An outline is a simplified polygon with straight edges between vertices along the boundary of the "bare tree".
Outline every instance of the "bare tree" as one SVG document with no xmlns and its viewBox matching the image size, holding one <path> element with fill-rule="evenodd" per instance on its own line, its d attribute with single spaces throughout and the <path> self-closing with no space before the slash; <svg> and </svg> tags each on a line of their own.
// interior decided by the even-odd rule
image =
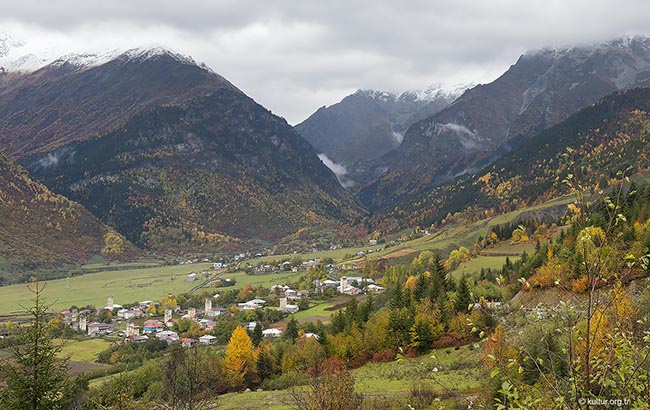
<svg viewBox="0 0 650 410">
<path fill-rule="evenodd" d="M 216 389 L 214 389 L 212 377 L 209 373 L 206 361 L 207 357 L 199 347 L 184 348 L 178 343 L 174 343 L 167 360 L 162 366 L 165 403 L 160 405 L 160 408 L 167 408 L 175 410 L 200 410 L 216 404 Z"/>
<path fill-rule="evenodd" d="M 293 389 L 291 393 L 294 401 L 296 410 L 361 410 L 363 402 L 363 396 L 355 392 L 354 385 L 355 382 L 353 377 L 347 369 L 341 369 L 333 371 L 323 372 L 318 377 L 313 377 L 306 391 L 302 391 Z"/>
</svg>

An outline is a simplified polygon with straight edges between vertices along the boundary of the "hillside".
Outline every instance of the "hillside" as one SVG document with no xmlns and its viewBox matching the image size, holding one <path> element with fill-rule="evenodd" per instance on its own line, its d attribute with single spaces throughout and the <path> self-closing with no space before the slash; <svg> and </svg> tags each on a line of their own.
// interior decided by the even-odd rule
<svg viewBox="0 0 650 410">
<path fill-rule="evenodd" d="M 642 172 L 650 167 L 648 152 L 650 140 L 650 89 L 640 88 L 612 95 L 572 116 L 563 122 L 539 134 L 504 156 L 482 171 L 449 184 L 438 187 L 417 201 L 400 204 L 387 212 L 392 218 L 380 214 L 375 217 L 376 224 L 382 225 L 388 220 L 409 226 L 426 225 L 444 220 L 462 219 L 477 220 L 491 214 L 505 212 L 548 200 L 568 192 L 568 187 L 562 181 L 570 174 L 574 175 L 575 180 L 589 189 L 604 189 L 621 177 L 616 172 L 632 167 L 625 175 Z M 449 217 L 458 212 L 457 216 Z"/>
<path fill-rule="evenodd" d="M 248 246 L 262 246 L 305 227 L 333 226 L 363 211 L 338 183 L 335 176 L 318 158 L 315 151 L 283 120 L 257 104 L 222 77 L 188 57 L 160 47 L 134 49 L 121 53 L 66 55 L 36 70 L 5 70 L 0 76 L 0 143 L 5 154 L 24 166 L 53 191 L 83 204 L 89 211 L 139 246 L 158 251 L 195 251 L 235 250 Z"/>
<path fill-rule="evenodd" d="M 111 231 L 80 205 L 52 192 L 41 184 L 32 180 L 23 168 L 12 163 L 4 156 L 0 154 L 0 262 L 1 282 L 12 282 L 20 278 L 15 273 L 32 270 L 47 265 L 51 268 L 57 265 L 82 262 L 95 255 L 100 255 L 106 246 L 105 236 Z M 126 258 L 135 254 L 133 246 L 116 235 L 114 237 L 122 248 L 120 255 L 105 255 Z"/>
<path fill-rule="evenodd" d="M 67 55 L 34 71 L 12 71 L 0 72 L 0 143 L 3 153 L 13 159 L 46 153 L 69 143 L 93 138 L 122 125 L 132 116 L 149 108 L 166 104 L 179 104 L 191 98 L 209 93 L 222 88 L 237 90 L 234 86 L 220 76 L 198 65 L 190 58 L 159 47 L 153 48 L 132 49 L 118 55 Z"/>
<path fill-rule="evenodd" d="M 332 223 L 358 214 L 359 208 L 337 182 L 335 176 L 318 159 L 315 152 L 288 124 L 236 90 L 224 88 L 204 97 L 198 97 L 182 105 L 167 105 L 133 116 L 125 125 L 92 140 L 69 144 L 48 153 L 23 160 L 30 172 L 54 190 L 81 203 L 97 216 L 140 246 L 158 250 L 206 249 L 240 249 L 245 241 L 272 241 L 304 227 Z"/>
<path fill-rule="evenodd" d="M 578 111 L 614 92 L 647 85 L 650 77 L 650 39 L 641 37 L 628 37 L 601 44 L 531 51 L 525 54 L 500 77 L 490 84 L 480 85 L 466 92 L 453 104 L 433 116 L 410 127 L 398 149 L 377 161 L 375 168 L 380 175 L 362 188 L 358 196 L 364 204 L 375 210 L 392 206 L 401 201 L 412 199 L 432 188 L 464 175 L 471 174 L 541 131 L 559 123 Z"/>
</svg>

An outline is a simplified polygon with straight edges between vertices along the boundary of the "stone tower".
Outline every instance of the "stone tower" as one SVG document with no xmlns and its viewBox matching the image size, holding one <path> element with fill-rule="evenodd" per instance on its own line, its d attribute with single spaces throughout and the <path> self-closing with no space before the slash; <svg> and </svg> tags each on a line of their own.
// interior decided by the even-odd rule
<svg viewBox="0 0 650 410">
<path fill-rule="evenodd" d="M 133 324 L 132 322 L 128 322 L 127 325 L 126 333 L 126 337 L 135 336 L 139 335 L 139 331 L 138 327 Z"/>
<path fill-rule="evenodd" d="M 347 276 L 346 278 L 345 276 L 340 278 L 340 292 L 343 293 L 348 285 Z"/>
<path fill-rule="evenodd" d="M 287 298 L 285 297 L 281 297 L 283 298 L 279 298 L 279 309 L 281 310 L 285 310 L 286 308 L 287 302 Z"/>
<path fill-rule="evenodd" d="M 206 297 L 205 302 L 205 314 L 208 315 L 209 315 L 212 310 L 212 300 L 210 297 Z"/>
<path fill-rule="evenodd" d="M 188 315 L 190 319 L 195 319 L 196 317 L 196 308 L 190 307 L 188 310 Z"/>
<path fill-rule="evenodd" d="M 112 309 L 113 307 L 114 302 L 113 301 L 113 296 L 108 296 L 107 301 L 107 305 L 106 305 L 107 307 Z"/>
<path fill-rule="evenodd" d="M 165 306 L 164 315 L 164 322 L 166 323 L 172 320 L 172 310 L 169 306 Z"/>
<path fill-rule="evenodd" d="M 87 319 L 86 317 L 82 315 L 79 319 L 79 330 L 82 332 L 87 332 Z"/>
</svg>

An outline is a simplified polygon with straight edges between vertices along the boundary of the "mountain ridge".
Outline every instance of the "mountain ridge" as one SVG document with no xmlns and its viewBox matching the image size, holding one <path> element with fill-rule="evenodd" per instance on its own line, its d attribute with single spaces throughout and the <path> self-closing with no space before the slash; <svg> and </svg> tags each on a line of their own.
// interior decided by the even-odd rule
<svg viewBox="0 0 650 410">
<path fill-rule="evenodd" d="M 333 105 L 321 107 L 307 119 L 294 127 L 305 139 L 330 161 L 336 164 L 338 168 L 330 166 L 336 173 L 343 186 L 354 187 L 367 180 L 368 164 L 396 149 L 402 141 L 405 132 L 411 124 L 429 116 L 447 106 L 465 89 L 461 85 L 447 90 L 438 84 L 419 91 L 407 91 L 397 94 L 385 91 L 368 89 L 360 89 Z"/>
<path fill-rule="evenodd" d="M 416 197 L 429 189 L 480 168 L 527 139 L 613 92 L 641 85 L 650 85 L 650 40 L 644 37 L 634 37 L 615 40 L 590 46 L 578 46 L 567 49 L 545 49 L 528 52 L 520 57 L 507 71 L 492 83 L 477 86 L 467 91 L 451 105 L 431 117 L 411 126 L 398 149 L 377 160 L 374 166 L 382 172 L 360 189 L 359 198 L 368 207 L 375 210 L 391 206 L 410 197 Z"/>
<path fill-rule="evenodd" d="M 70 142 L 96 137 L 101 132 L 124 123 L 129 116 L 153 106 L 164 104 L 177 104 L 197 95 L 202 95 L 224 87 L 233 89 L 237 88 L 222 77 L 174 54 L 152 50 L 148 52 L 142 50 L 128 54 L 119 54 L 117 58 L 98 65 L 80 67 L 62 60 L 47 65 L 35 71 L 10 78 L 11 74 L 0 75 L 0 140 L 3 152 L 11 158 L 16 159 L 48 151 Z"/>
<path fill-rule="evenodd" d="M 445 184 L 418 198 L 408 202 L 403 202 L 388 210 L 378 213 L 371 217 L 372 225 L 391 230 L 406 226 L 425 226 L 442 222 L 464 222 L 477 220 L 552 199 L 570 193 L 568 186 L 562 182 L 571 174 L 573 179 L 590 192 L 604 190 L 621 178 L 620 171 L 627 176 L 644 172 L 650 169 L 650 159 L 647 153 L 650 149 L 650 88 L 636 88 L 612 94 L 526 141 L 479 172 L 463 177 L 452 183 Z"/>
</svg>

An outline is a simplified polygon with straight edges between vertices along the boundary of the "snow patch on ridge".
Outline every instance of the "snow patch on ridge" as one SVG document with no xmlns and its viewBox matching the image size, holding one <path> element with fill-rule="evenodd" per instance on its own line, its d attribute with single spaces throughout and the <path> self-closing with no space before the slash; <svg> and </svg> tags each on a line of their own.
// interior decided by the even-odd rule
<svg viewBox="0 0 650 410">
<path fill-rule="evenodd" d="M 420 90 L 413 90 L 402 93 L 398 98 L 402 100 L 412 99 L 415 101 L 428 101 L 445 100 L 452 102 L 462 95 L 468 89 L 475 87 L 474 83 L 463 84 L 445 85 L 441 83 L 436 83 Z"/>
<path fill-rule="evenodd" d="M 354 93 L 358 95 L 363 95 L 369 97 L 369 98 L 386 102 L 389 101 L 393 101 L 397 98 L 395 95 L 389 92 L 379 90 L 365 89 L 359 89 Z"/>
<path fill-rule="evenodd" d="M 398 144 L 401 144 L 404 138 L 404 135 L 398 132 L 394 131 L 392 131 L 392 135 L 395 140 Z"/>
</svg>

